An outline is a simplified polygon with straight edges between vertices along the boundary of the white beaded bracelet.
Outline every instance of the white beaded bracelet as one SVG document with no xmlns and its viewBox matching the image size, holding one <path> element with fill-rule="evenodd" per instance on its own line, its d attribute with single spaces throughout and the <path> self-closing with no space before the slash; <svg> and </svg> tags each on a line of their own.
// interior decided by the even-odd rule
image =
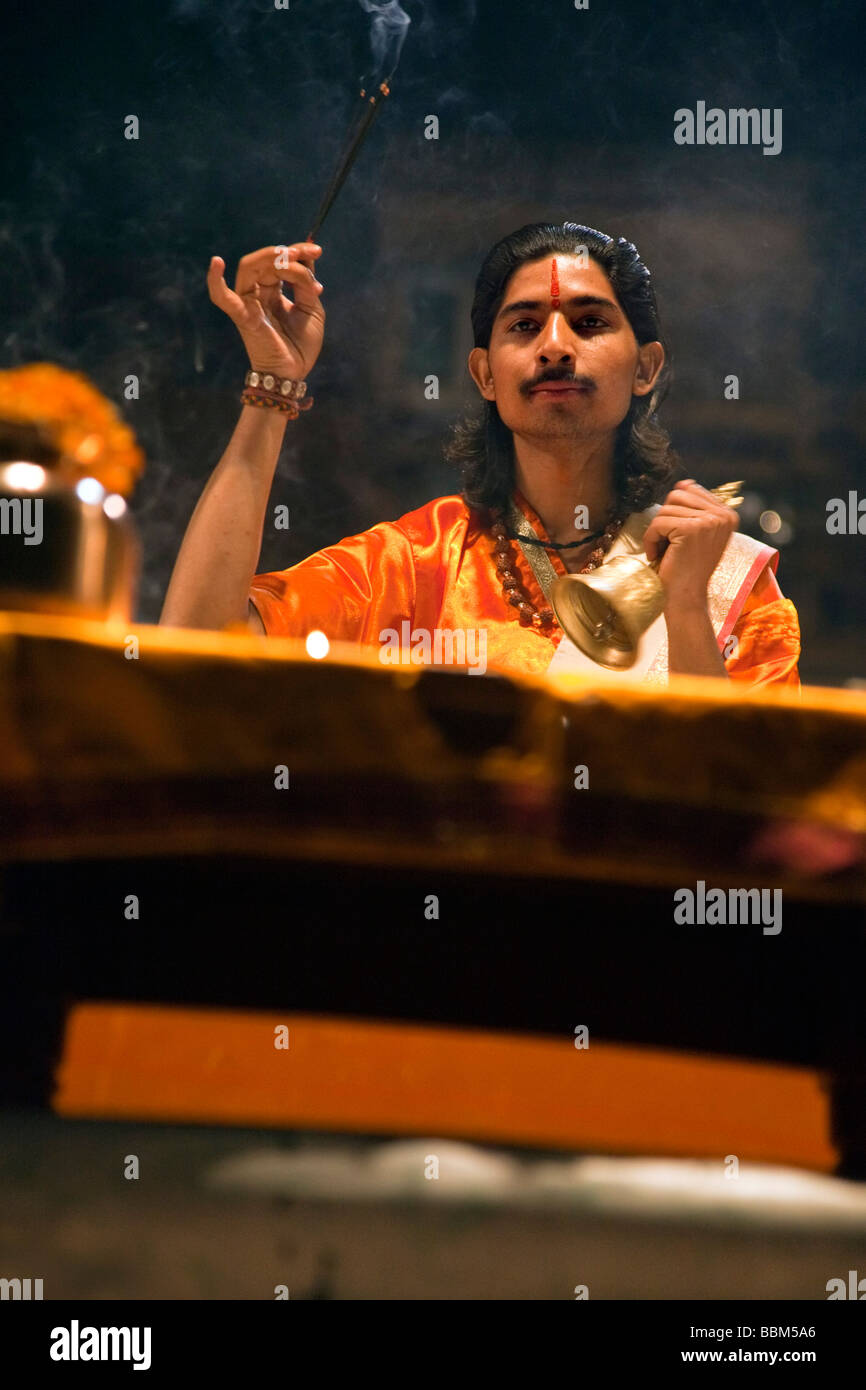
<svg viewBox="0 0 866 1390">
<path fill-rule="evenodd" d="M 250 369 L 245 376 L 245 387 L 262 390 L 274 395 L 287 399 L 299 401 L 307 394 L 307 384 L 305 380 L 295 380 L 287 378 L 280 378 L 271 373 L 265 373 Z"/>
</svg>

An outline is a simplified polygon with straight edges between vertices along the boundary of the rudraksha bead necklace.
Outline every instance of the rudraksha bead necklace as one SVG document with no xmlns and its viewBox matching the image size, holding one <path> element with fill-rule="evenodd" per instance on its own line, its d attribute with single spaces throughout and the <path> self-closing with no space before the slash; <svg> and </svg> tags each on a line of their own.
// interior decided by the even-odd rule
<svg viewBox="0 0 866 1390">
<path fill-rule="evenodd" d="M 537 609 L 521 586 L 512 542 L 508 535 L 502 509 L 494 509 L 492 513 L 491 533 L 496 541 L 492 552 L 506 602 L 515 608 L 521 625 L 533 626 L 537 629 L 549 629 L 555 618 L 553 610 L 548 607 Z M 607 523 L 599 543 L 591 552 L 587 561 L 577 573 L 586 573 L 598 567 L 603 561 L 625 523 L 625 518 L 615 517 Z M 551 545 L 551 549 L 560 548 Z"/>
</svg>

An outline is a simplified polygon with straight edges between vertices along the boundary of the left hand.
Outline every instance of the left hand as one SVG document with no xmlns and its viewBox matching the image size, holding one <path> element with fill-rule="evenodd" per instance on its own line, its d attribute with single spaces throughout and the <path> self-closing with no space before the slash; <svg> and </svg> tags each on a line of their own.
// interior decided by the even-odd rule
<svg viewBox="0 0 866 1390">
<path fill-rule="evenodd" d="M 680 481 L 667 496 L 645 533 L 644 546 L 647 559 L 651 562 L 662 556 L 657 572 L 666 593 L 666 610 L 673 607 L 706 609 L 708 582 L 724 551 L 731 534 L 740 526 L 736 510 L 722 503 L 693 479 Z"/>
</svg>

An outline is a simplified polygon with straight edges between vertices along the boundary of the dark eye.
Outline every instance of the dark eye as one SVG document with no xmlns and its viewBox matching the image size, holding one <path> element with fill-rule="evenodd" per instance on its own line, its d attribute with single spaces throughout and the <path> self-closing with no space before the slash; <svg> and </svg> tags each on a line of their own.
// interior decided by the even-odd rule
<svg viewBox="0 0 866 1390">
<path fill-rule="evenodd" d="M 605 321 L 599 317 L 590 315 L 580 320 L 579 327 L 588 327 L 594 324 L 600 326 L 605 326 Z"/>
<path fill-rule="evenodd" d="M 523 319 L 514 323 L 509 330 L 510 331 L 520 330 L 524 324 L 533 327 L 537 327 L 535 321 L 527 319 Z"/>
</svg>

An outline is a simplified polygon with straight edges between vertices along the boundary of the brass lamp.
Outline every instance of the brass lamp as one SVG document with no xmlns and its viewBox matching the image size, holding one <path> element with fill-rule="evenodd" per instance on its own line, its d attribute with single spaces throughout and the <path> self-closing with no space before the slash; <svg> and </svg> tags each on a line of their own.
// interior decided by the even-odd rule
<svg viewBox="0 0 866 1390">
<path fill-rule="evenodd" d="M 657 574 L 662 556 L 651 563 L 635 555 L 617 555 L 587 574 L 571 574 L 557 578 L 551 588 L 550 599 L 558 621 L 569 638 L 596 663 L 609 669 L 626 669 L 634 665 L 641 637 L 664 610 L 665 590 Z M 738 507 L 744 499 L 736 494 L 743 483 L 739 481 L 713 488 L 710 493 L 728 506 Z"/>
<path fill-rule="evenodd" d="M 20 610 L 96 620 L 128 622 L 133 612 L 140 564 L 140 546 L 126 500 L 144 466 L 144 455 L 114 405 L 81 374 L 46 361 L 0 370 L 0 610 Z"/>
</svg>

